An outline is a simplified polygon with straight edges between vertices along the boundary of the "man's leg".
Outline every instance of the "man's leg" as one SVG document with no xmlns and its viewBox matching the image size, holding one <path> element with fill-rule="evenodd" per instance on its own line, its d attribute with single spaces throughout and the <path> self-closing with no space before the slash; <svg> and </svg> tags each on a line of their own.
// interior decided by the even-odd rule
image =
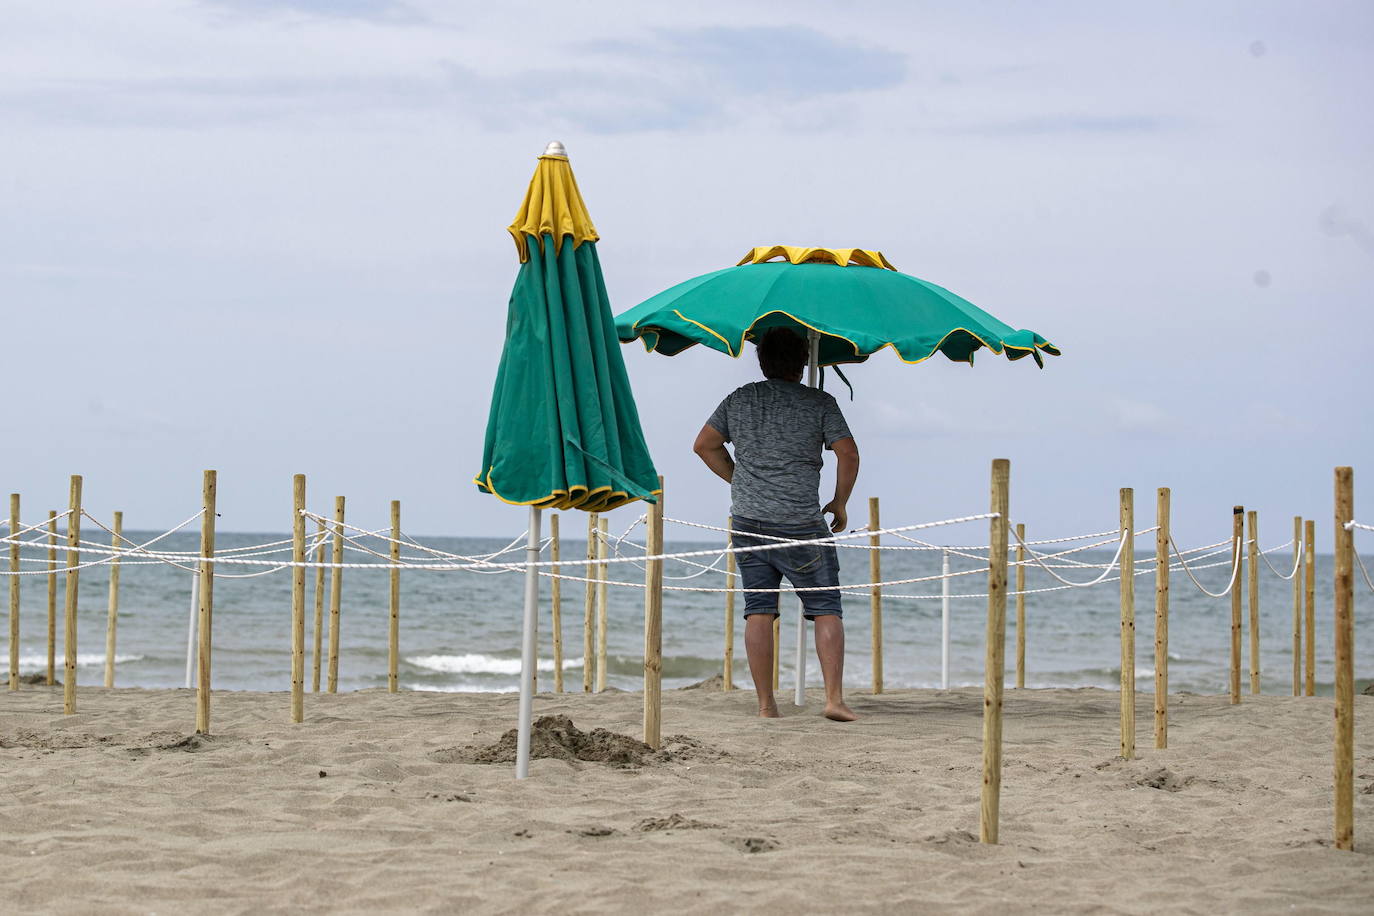
<svg viewBox="0 0 1374 916">
<path fill-rule="evenodd" d="M 748 661 L 758 700 L 760 717 L 772 718 L 779 717 L 773 690 L 773 655 L 774 649 L 772 627 L 774 615 L 766 613 L 756 613 L 746 617 L 745 644 Z"/>
<path fill-rule="evenodd" d="M 816 650 L 823 676 L 826 698 L 824 716 L 837 721 L 853 721 L 859 717 L 843 702 L 842 682 L 845 646 L 842 617 L 834 615 L 819 615 L 814 618 Z"/>
</svg>

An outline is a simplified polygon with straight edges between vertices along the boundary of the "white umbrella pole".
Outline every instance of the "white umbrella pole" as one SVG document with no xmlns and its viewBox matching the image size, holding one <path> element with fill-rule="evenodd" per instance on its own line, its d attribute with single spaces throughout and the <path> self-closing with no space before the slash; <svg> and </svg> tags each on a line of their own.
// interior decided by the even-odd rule
<svg viewBox="0 0 1374 916">
<path fill-rule="evenodd" d="M 949 688 L 950 626 L 950 567 L 949 554 L 947 550 L 942 552 L 943 557 L 942 564 L 942 650 L 941 683 L 942 690 Z"/>
<path fill-rule="evenodd" d="M 806 663 L 806 623 L 804 615 L 804 607 L 799 600 L 796 629 L 795 666 L 796 672 L 794 702 L 797 707 L 805 706 Z M 807 386 L 817 388 L 819 335 L 814 329 L 808 329 L 809 354 Z"/>
<path fill-rule="evenodd" d="M 199 591 L 199 572 L 193 572 L 186 656 L 186 665 L 185 684 L 186 688 L 195 687 L 194 674 L 196 651 L 198 643 Z"/>
<path fill-rule="evenodd" d="M 534 564 L 539 563 L 541 510 L 530 506 L 526 554 L 529 565 L 526 571 L 517 744 L 516 779 L 528 777 L 534 684 L 537 660 L 536 653 L 538 618 L 538 569 Z"/>
</svg>

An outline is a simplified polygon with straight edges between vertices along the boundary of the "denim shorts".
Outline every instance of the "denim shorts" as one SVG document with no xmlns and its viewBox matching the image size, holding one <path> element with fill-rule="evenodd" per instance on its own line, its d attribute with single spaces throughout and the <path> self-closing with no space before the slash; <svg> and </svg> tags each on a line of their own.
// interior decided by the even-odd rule
<svg viewBox="0 0 1374 916">
<path fill-rule="evenodd" d="M 743 551 L 736 555 L 743 589 L 777 589 L 784 575 L 794 588 L 803 589 L 839 585 L 839 564 L 834 544 L 801 544 L 767 550 Z M 828 538 L 833 535 L 821 520 L 811 524 L 778 525 L 735 516 L 732 520 L 734 546 L 743 548 L 777 543 L 776 539 L 811 539 Z M 806 619 L 829 615 L 842 616 L 841 596 L 838 588 L 798 592 Z M 746 591 L 744 617 L 756 614 L 778 615 L 780 609 L 777 592 L 758 592 Z M 764 534 L 771 537 L 750 537 Z"/>
</svg>

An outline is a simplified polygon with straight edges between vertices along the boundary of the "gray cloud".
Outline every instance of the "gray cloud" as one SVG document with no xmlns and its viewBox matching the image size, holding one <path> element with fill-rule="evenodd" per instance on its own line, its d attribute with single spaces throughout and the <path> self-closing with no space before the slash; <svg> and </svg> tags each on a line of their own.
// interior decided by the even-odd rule
<svg viewBox="0 0 1374 916">
<path fill-rule="evenodd" d="M 962 132 L 985 135 L 1025 136 L 1079 134 L 1133 134 L 1156 133 L 1177 125 L 1176 119 L 1155 116 L 1133 115 L 1072 115 L 1062 114 L 1040 116 L 1003 122 L 992 122 L 967 128 Z"/>
<path fill-rule="evenodd" d="M 428 24 L 429 18 L 406 3 L 395 0 L 199 0 L 203 6 L 238 15 L 255 17 L 277 15 L 286 13 L 324 18 L 359 19 L 397 24 Z"/>
</svg>

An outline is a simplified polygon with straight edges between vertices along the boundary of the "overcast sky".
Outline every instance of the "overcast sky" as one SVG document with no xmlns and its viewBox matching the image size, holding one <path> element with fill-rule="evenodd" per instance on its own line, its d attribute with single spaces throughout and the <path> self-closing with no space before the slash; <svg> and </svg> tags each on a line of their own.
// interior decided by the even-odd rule
<svg viewBox="0 0 1374 916">
<path fill-rule="evenodd" d="M 0 8 L 0 369 L 4 380 L 0 490 L 21 492 L 27 518 L 65 505 L 68 474 L 82 473 L 91 511 L 124 510 L 127 528 L 162 529 L 198 509 L 202 468 L 219 469 L 222 530 L 283 531 L 290 524 L 291 474 L 307 473 L 311 508 L 327 513 L 336 493 L 350 497 L 350 520 L 381 527 L 395 498 L 412 534 L 516 534 L 526 517 L 473 488 L 517 255 L 506 230 L 546 141 L 563 141 L 602 239 L 599 251 L 617 313 L 688 277 L 734 264 L 751 246 L 779 243 L 878 248 L 900 269 L 952 289 L 1013 325 L 1037 330 L 1065 351 L 1043 369 L 981 355 L 974 369 L 938 358 L 911 367 L 887 351 L 849 373 L 857 397 L 842 401 L 864 458 L 851 516 L 862 524 L 868 495 L 881 495 L 888 525 L 986 512 L 989 459 L 1012 458 L 1012 513 L 1038 536 L 1114 528 L 1119 486 L 1134 486 L 1142 527 L 1153 522 L 1155 486 L 1171 486 L 1181 543 L 1223 540 L 1233 503 L 1260 509 L 1265 545 L 1287 539 L 1293 514 L 1317 518 L 1321 550 L 1330 549 L 1331 467 L 1356 465 L 1358 514 L 1374 515 L 1371 451 L 1369 341 L 1374 338 L 1374 118 L 1374 4 L 1314 3 L 484 3 L 370 0 L 8 0 Z M 719 523 L 729 496 L 689 451 L 695 432 L 724 393 L 757 375 L 756 363 L 697 348 L 673 359 L 624 348 L 649 444 L 668 485 L 668 515 Z"/>
</svg>

